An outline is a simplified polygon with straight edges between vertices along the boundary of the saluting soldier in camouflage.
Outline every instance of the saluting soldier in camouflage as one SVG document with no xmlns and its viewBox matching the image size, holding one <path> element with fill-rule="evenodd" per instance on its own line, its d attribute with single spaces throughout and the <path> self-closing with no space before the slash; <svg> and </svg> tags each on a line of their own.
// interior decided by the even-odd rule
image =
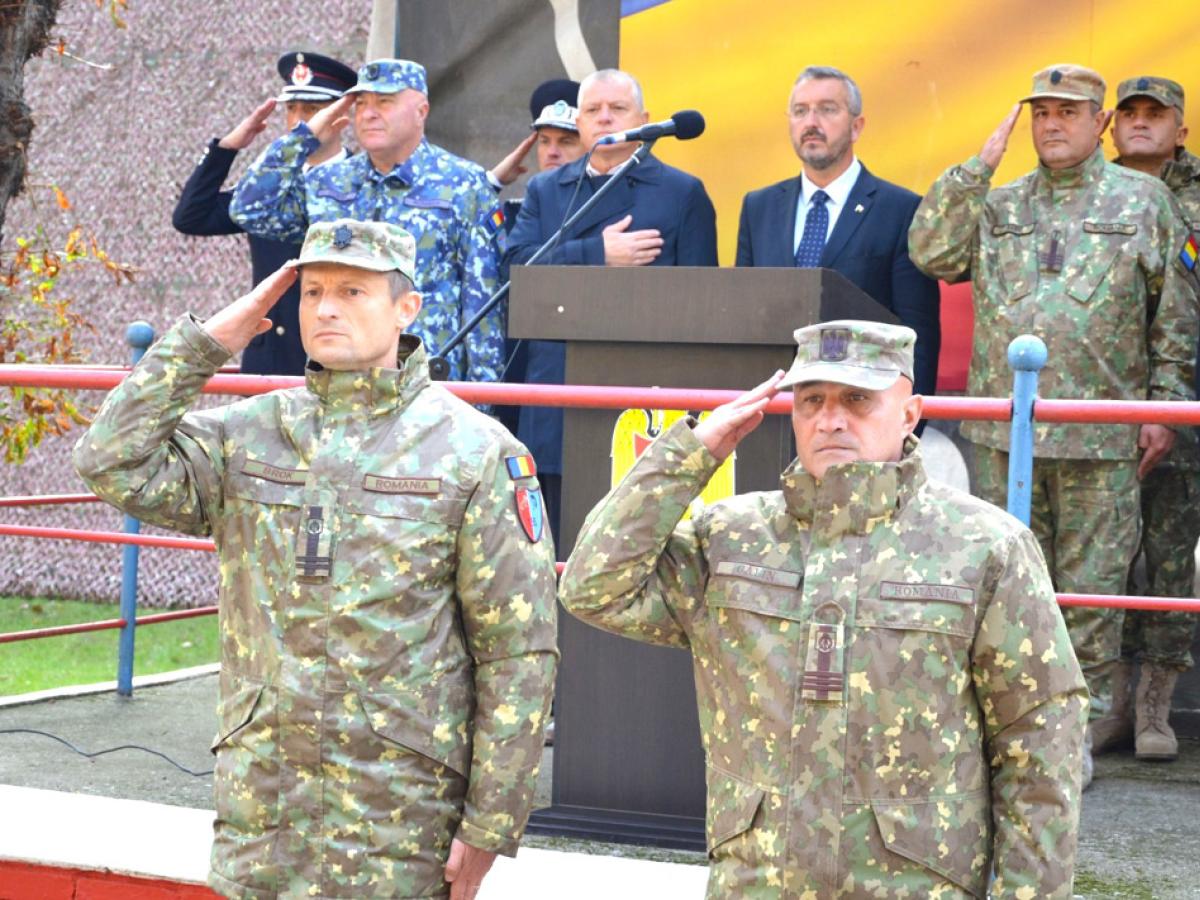
<svg viewBox="0 0 1200 900">
<path fill-rule="evenodd" d="M 1173 691 L 1179 672 L 1192 668 L 1191 647 L 1195 630 L 1196 617 L 1189 613 L 1128 610 L 1125 617 L 1120 662 L 1114 672 L 1112 713 L 1093 724 L 1096 752 L 1135 740 L 1136 756 L 1141 759 L 1175 759 L 1179 749 L 1168 719 Z M 1131 574 L 1129 593 L 1173 597 L 1192 597 L 1195 571 L 1194 554 L 1200 534 L 1200 450 L 1193 427 L 1179 427 L 1171 453 L 1141 482 L 1142 538 L 1141 555 L 1145 563 L 1146 583 L 1137 584 Z M 1200 230 L 1200 159 L 1185 151 L 1184 90 L 1176 81 L 1143 75 L 1121 82 L 1117 90 L 1117 107 L 1113 124 L 1114 143 L 1119 156 L 1114 162 L 1163 179 L 1175 197 L 1193 234 Z M 1140 667 L 1135 709 L 1132 684 L 1135 665 Z"/>
<path fill-rule="evenodd" d="M 977 396 L 1006 396 L 1012 391 L 1007 344 L 1022 332 L 1039 335 L 1049 348 L 1049 361 L 1041 376 L 1039 395 L 1057 398 L 1124 400 L 1191 399 L 1197 334 L 1196 299 L 1180 255 L 1188 236 L 1169 193 L 1158 180 L 1105 161 L 1099 141 L 1110 115 L 1103 110 L 1105 84 L 1097 72 L 1078 66 L 1056 65 L 1035 74 L 1033 92 L 1021 101 L 1030 105 L 1038 169 L 1007 185 L 992 189 L 990 182 L 1022 107 L 1018 103 L 975 157 L 946 171 L 923 198 L 909 232 L 910 254 L 919 269 L 950 282 L 972 278 L 975 313 L 975 337 L 968 392 Z M 1059 592 L 1121 594 L 1139 542 L 1138 483 L 1171 448 L 1175 432 L 1166 426 L 1035 424 L 1032 522 Z M 1070 608 L 1064 614 L 1091 692 L 1093 718 L 1106 715 L 1111 704 L 1111 673 L 1119 656 L 1123 610 Z M 976 490 L 984 498 L 1003 507 L 1007 495 L 1008 422 L 966 422 L 961 431 L 975 444 Z M 1085 785 L 1090 781 L 1091 753 L 1085 754 Z"/>
<path fill-rule="evenodd" d="M 692 651 L 706 764 L 709 898 L 940 897 L 985 897 L 994 865 L 993 898 L 1071 897 L 1087 695 L 1036 539 L 1021 523 L 987 503 L 926 479 L 913 429 L 920 418 L 921 396 L 912 394 L 914 331 L 902 327 L 842 320 L 799 329 L 797 362 L 699 424 L 684 419 L 663 434 L 587 519 L 560 583 L 560 600 L 573 615 L 615 634 Z M 792 417 L 799 459 L 782 474 L 780 491 L 745 494 L 684 514 L 725 457 L 759 424 L 769 398 L 794 385 Z"/>
<path fill-rule="evenodd" d="M 299 259 L 302 339 L 311 361 L 304 388 L 277 391 L 210 411 L 188 413 L 206 381 L 270 321 L 261 318 L 296 275 L 285 267 L 203 324 L 187 316 L 171 328 L 108 399 L 75 449 L 75 467 L 101 498 L 148 523 L 215 538 L 220 561 L 221 669 L 211 886 L 232 898 L 473 897 L 495 853 L 514 855 L 530 809 L 556 663 L 553 550 L 545 532 L 536 476 L 524 449 L 501 426 L 429 381 L 425 353 L 418 339 L 401 333 L 420 310 L 420 295 L 412 290 L 414 239 L 395 225 L 342 220 L 312 225 Z"/>
<path fill-rule="evenodd" d="M 272 143 L 236 185 L 230 207 L 230 217 L 249 233 L 278 240 L 300 242 L 310 223 L 341 218 L 397 223 L 410 232 L 417 241 L 417 288 L 424 296 L 422 310 L 411 331 L 437 352 L 498 288 L 498 264 L 503 251 L 503 216 L 498 200 L 481 167 L 426 141 L 423 128 L 429 108 L 425 69 L 412 61 L 381 59 L 360 67 L 357 84 L 341 99 Z M 484 318 L 449 358 L 452 380 L 499 381 L 504 362 L 505 318 L 502 303 Z M 365 151 L 346 160 L 315 168 L 305 168 L 309 154 L 349 124 L 352 103 L 356 138 Z"/>
</svg>

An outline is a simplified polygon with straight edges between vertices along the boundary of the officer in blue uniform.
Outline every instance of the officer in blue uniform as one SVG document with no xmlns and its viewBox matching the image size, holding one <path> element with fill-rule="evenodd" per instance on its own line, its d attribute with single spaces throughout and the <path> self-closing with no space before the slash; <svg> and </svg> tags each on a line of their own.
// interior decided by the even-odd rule
<svg viewBox="0 0 1200 900">
<path fill-rule="evenodd" d="M 498 193 L 528 171 L 523 162 L 531 149 L 536 151 L 537 171 L 541 172 L 560 167 L 581 157 L 584 153 L 576 122 L 579 82 L 567 79 L 553 79 L 537 85 L 530 97 L 530 134 L 485 175 Z M 511 198 L 502 202 L 506 232 L 511 233 L 522 203 L 521 198 Z"/>
<path fill-rule="evenodd" d="M 279 240 L 300 241 L 311 223 L 342 218 L 397 223 L 417 239 L 417 289 L 423 296 L 423 310 L 410 330 L 429 347 L 439 351 L 466 320 L 481 308 L 498 287 L 498 271 L 504 236 L 499 202 L 481 167 L 426 141 L 424 131 L 429 108 L 424 67 L 409 60 L 380 59 L 360 67 L 356 84 L 342 99 L 272 143 L 236 186 L 230 209 L 232 218 L 249 232 Z M 480 321 L 464 342 L 449 357 L 451 380 L 498 381 L 503 365 L 506 306 L 501 303 Z M 357 139 L 364 152 L 343 161 L 304 171 L 305 160 L 325 141 L 348 125 L 352 113 Z"/>
<path fill-rule="evenodd" d="M 537 170 L 541 172 L 552 170 L 580 158 L 584 152 L 576 123 L 579 82 L 567 79 L 555 79 L 540 83 L 530 95 L 530 134 L 485 175 L 498 193 L 528 171 L 523 161 L 531 150 L 536 150 Z M 529 342 L 508 337 L 506 344 L 503 380 L 512 383 L 525 383 Z M 510 198 L 502 201 L 505 233 L 511 233 L 522 204 L 522 198 Z M 497 418 L 515 434 L 518 429 L 520 406 L 500 406 L 496 412 Z"/>
<path fill-rule="evenodd" d="M 339 98 L 356 82 L 356 71 L 337 60 L 315 53 L 296 51 L 281 56 L 276 66 L 285 84 L 280 95 L 263 103 L 223 138 L 211 140 L 195 170 L 184 185 L 172 219 L 175 229 L 186 235 L 209 236 L 241 234 L 244 230 L 230 218 L 229 209 L 232 192 L 220 190 L 239 151 L 246 148 L 265 128 L 267 120 L 277 104 L 284 103 L 288 130 Z M 244 373 L 303 375 L 307 359 L 300 341 L 298 314 L 299 288 L 296 284 L 284 294 L 269 315 L 275 326 L 269 331 L 255 338 L 242 354 L 241 367 Z M 299 255 L 300 243 L 278 240 L 248 234 L 254 285 Z M 347 156 L 338 137 L 308 159 L 311 166 Z"/>
</svg>

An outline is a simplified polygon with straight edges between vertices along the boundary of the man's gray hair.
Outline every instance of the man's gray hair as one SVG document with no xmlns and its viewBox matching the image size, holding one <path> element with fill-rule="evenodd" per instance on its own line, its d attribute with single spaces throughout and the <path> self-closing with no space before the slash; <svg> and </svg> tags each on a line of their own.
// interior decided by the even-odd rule
<svg viewBox="0 0 1200 900">
<path fill-rule="evenodd" d="M 848 96 L 848 106 L 850 114 L 856 117 L 862 114 L 862 97 L 861 92 L 853 79 L 837 68 L 824 66 L 809 66 L 800 72 L 795 81 L 793 87 L 806 80 L 815 80 L 834 79 L 840 81 L 845 85 Z"/>
<path fill-rule="evenodd" d="M 577 102 L 577 108 L 586 90 L 595 82 L 605 82 L 622 81 L 626 82 L 631 86 L 634 100 L 638 111 L 645 111 L 642 88 L 636 78 L 623 70 L 615 69 L 601 69 L 585 77 L 581 82 L 578 93 Z"/>
</svg>

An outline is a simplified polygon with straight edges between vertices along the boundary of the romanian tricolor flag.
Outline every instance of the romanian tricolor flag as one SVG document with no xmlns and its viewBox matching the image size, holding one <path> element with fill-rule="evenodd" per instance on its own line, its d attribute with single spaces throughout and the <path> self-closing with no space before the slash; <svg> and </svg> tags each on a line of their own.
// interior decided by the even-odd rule
<svg viewBox="0 0 1200 900">
<path fill-rule="evenodd" d="M 488 227 L 492 234 L 496 234 L 503 226 L 504 222 L 504 215 L 502 207 L 497 207 L 490 215 L 487 220 Z"/>
<path fill-rule="evenodd" d="M 536 475 L 536 466 L 533 457 L 529 455 L 505 457 L 505 463 L 511 479 L 518 479 L 532 477 Z"/>
<path fill-rule="evenodd" d="M 1180 259 L 1183 264 L 1189 271 L 1193 271 L 1196 266 L 1198 257 L 1200 257 L 1200 246 L 1197 241 L 1195 234 L 1189 236 L 1185 244 L 1180 253 Z"/>
</svg>

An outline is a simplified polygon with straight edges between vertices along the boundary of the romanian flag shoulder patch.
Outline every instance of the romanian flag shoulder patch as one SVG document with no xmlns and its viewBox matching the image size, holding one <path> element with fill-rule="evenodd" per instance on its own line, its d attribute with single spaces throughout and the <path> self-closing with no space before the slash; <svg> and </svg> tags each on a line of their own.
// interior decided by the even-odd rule
<svg viewBox="0 0 1200 900">
<path fill-rule="evenodd" d="M 490 213 L 486 220 L 486 225 L 489 232 L 493 235 L 497 234 L 503 227 L 505 219 L 502 207 L 498 207 Z"/>
<path fill-rule="evenodd" d="M 1196 267 L 1198 257 L 1200 257 L 1200 244 L 1197 240 L 1196 235 L 1192 234 L 1188 238 L 1179 254 L 1180 262 L 1190 271 L 1194 271 Z"/>
<path fill-rule="evenodd" d="M 527 455 L 511 456 L 505 458 L 505 464 L 510 478 L 514 480 L 536 476 L 536 466 L 532 455 Z"/>
</svg>

